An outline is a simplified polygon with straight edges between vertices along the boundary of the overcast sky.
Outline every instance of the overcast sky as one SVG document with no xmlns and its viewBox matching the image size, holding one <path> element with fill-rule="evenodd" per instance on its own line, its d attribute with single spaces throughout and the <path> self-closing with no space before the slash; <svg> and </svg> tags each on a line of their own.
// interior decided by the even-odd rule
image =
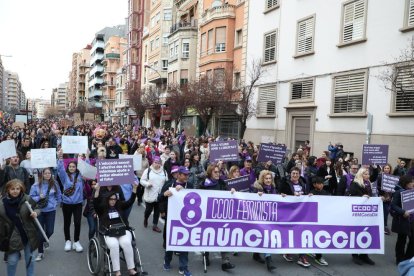
<svg viewBox="0 0 414 276">
<path fill-rule="evenodd" d="M 94 34 L 105 27 L 125 24 L 125 19 L 128 14 L 128 0 L 0 0 L 0 55 L 9 55 L 13 57 L 1 57 L 5 69 L 18 73 L 23 88 L 28 98 L 34 98 L 41 97 L 50 99 L 51 90 L 61 83 L 67 82 L 71 66 L 72 53 L 77 52 L 93 41 Z"/>
</svg>

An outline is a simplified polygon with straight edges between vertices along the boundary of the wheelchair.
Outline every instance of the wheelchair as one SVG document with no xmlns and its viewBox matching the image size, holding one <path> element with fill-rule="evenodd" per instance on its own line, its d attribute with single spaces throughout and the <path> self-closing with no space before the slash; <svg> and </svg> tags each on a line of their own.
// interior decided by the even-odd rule
<svg viewBox="0 0 414 276">
<path fill-rule="evenodd" d="M 97 217 L 96 233 L 95 237 L 89 240 L 87 254 L 87 261 L 89 270 L 92 275 L 101 276 L 110 276 L 114 273 L 110 256 L 110 251 L 105 242 L 104 235 L 99 230 L 99 219 Z M 143 270 L 142 264 L 139 251 L 136 244 L 136 239 L 134 229 L 130 227 L 127 231 L 130 231 L 132 238 L 132 246 L 134 254 L 135 270 L 141 275 L 148 275 L 148 273 Z M 120 261 L 125 263 L 125 256 L 123 251 L 120 246 Z"/>
</svg>

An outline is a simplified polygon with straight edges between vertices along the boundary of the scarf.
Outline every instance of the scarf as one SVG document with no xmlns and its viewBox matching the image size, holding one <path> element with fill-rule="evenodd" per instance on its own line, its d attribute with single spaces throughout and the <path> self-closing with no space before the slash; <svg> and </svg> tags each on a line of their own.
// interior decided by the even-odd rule
<svg viewBox="0 0 414 276">
<path fill-rule="evenodd" d="M 207 178 L 204 183 L 204 186 L 207 187 L 212 187 L 218 185 L 219 180 L 216 180 Z"/>
<path fill-rule="evenodd" d="M 19 217 L 19 204 L 21 201 L 23 197 L 23 193 L 21 193 L 18 197 L 14 198 L 7 197 L 3 198 L 3 202 L 5 209 L 7 217 L 9 218 L 18 230 L 20 234 L 23 243 L 25 246 L 28 242 L 28 238 L 24 229 L 23 226 L 21 219 Z"/>
</svg>

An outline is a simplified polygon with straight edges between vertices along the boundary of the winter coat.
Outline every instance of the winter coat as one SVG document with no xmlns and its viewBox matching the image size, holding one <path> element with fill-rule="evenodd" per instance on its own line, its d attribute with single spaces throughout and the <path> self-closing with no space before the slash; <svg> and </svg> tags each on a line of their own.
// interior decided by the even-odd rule
<svg viewBox="0 0 414 276">
<path fill-rule="evenodd" d="M 18 211 L 16 215 L 19 216 L 30 245 L 31 252 L 35 251 L 38 247 L 39 243 L 38 236 L 38 231 L 33 218 L 30 217 L 30 212 L 28 208 L 24 202 L 28 201 L 34 210 L 39 216 L 41 210 L 35 209 L 36 203 L 29 195 L 22 195 L 17 207 Z M 19 230 L 9 218 L 6 213 L 6 210 L 4 204 L 5 197 L 0 202 L 0 244 L 5 241 L 6 238 L 9 242 L 6 251 L 9 252 L 14 252 L 23 250 L 24 246 Z"/>
<path fill-rule="evenodd" d="M 292 181 L 290 180 L 290 176 L 288 176 L 283 178 L 278 189 L 281 194 L 292 195 L 294 195 L 295 194 L 294 185 Z M 302 188 L 303 193 L 304 195 L 308 194 L 308 193 L 310 189 L 307 185 L 305 181 L 301 178 L 299 178 L 299 184 Z"/>
<path fill-rule="evenodd" d="M 255 181 L 252 191 L 255 193 L 262 192 L 268 194 L 277 194 L 277 192 L 276 187 L 272 185 L 270 190 L 266 190 L 258 181 Z"/>
<path fill-rule="evenodd" d="M 145 202 L 150 202 L 148 203 L 156 202 L 159 194 L 164 184 L 168 179 L 167 173 L 166 172 L 161 166 L 159 170 L 155 170 L 151 165 L 151 167 L 147 169 L 143 172 L 141 179 L 141 185 L 145 188 L 143 198 Z M 150 187 L 149 185 L 151 182 L 152 186 Z M 149 169 L 150 169 L 149 175 L 148 172 Z"/>
<path fill-rule="evenodd" d="M 349 195 L 352 196 L 358 196 L 362 197 L 364 195 L 372 196 L 372 193 L 371 186 L 364 185 L 364 187 L 361 187 L 358 182 L 353 181 L 350 186 L 349 191 Z"/>
<path fill-rule="evenodd" d="M 402 207 L 401 198 L 401 194 L 405 189 L 398 185 L 396 185 L 395 188 L 395 192 L 393 196 L 390 208 L 390 213 L 393 214 L 392 224 L 391 231 L 399 234 L 410 235 L 411 235 L 410 226 L 411 223 L 409 218 L 406 218 L 402 215 L 404 215 L 405 211 Z"/>
<path fill-rule="evenodd" d="M 199 164 L 193 164 L 190 169 L 191 174 L 189 176 L 188 182 L 190 182 L 194 187 L 198 187 L 203 180 L 205 176 L 205 171 L 201 163 L 197 163 Z"/>
</svg>

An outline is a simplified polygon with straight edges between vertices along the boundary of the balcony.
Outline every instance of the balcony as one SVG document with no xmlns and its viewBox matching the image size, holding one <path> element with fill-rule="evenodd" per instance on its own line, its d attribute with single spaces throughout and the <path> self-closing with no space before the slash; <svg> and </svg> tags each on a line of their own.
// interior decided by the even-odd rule
<svg viewBox="0 0 414 276">
<path fill-rule="evenodd" d="M 97 73 L 102 73 L 104 69 L 105 68 L 101 65 L 96 65 L 92 67 L 89 73 L 90 76 L 92 76 L 96 74 Z"/>
<path fill-rule="evenodd" d="M 190 22 L 180 22 L 172 25 L 170 29 L 170 35 L 171 35 L 176 32 L 183 30 L 193 30 L 197 31 L 198 24 L 197 20 L 194 19 Z"/>
<path fill-rule="evenodd" d="M 97 40 L 92 47 L 93 48 L 89 51 L 92 53 L 93 53 L 99 48 L 105 49 L 103 48 L 105 48 L 105 44 L 104 41 L 100 40 Z"/>
<path fill-rule="evenodd" d="M 98 89 L 97 89 L 90 91 L 88 95 L 88 97 L 89 99 L 94 98 L 101 98 L 103 94 L 102 90 Z"/>
<path fill-rule="evenodd" d="M 203 22 L 204 24 L 215 19 L 226 18 L 231 17 L 229 18 L 234 18 L 235 16 L 235 5 L 231 5 L 227 4 L 225 5 L 219 6 L 208 9 L 202 14 Z"/>
<path fill-rule="evenodd" d="M 95 63 L 96 61 L 101 60 L 104 58 L 104 54 L 102 53 L 97 52 L 92 55 L 94 56 L 91 56 L 90 65 L 96 64 Z"/>
<path fill-rule="evenodd" d="M 89 87 L 92 87 L 98 84 L 99 85 L 101 85 L 103 82 L 103 78 L 100 77 L 96 77 L 92 79 L 89 82 Z"/>
<path fill-rule="evenodd" d="M 118 59 L 120 58 L 120 54 L 118 53 L 108 53 L 106 54 L 105 55 L 105 59 Z"/>
</svg>

